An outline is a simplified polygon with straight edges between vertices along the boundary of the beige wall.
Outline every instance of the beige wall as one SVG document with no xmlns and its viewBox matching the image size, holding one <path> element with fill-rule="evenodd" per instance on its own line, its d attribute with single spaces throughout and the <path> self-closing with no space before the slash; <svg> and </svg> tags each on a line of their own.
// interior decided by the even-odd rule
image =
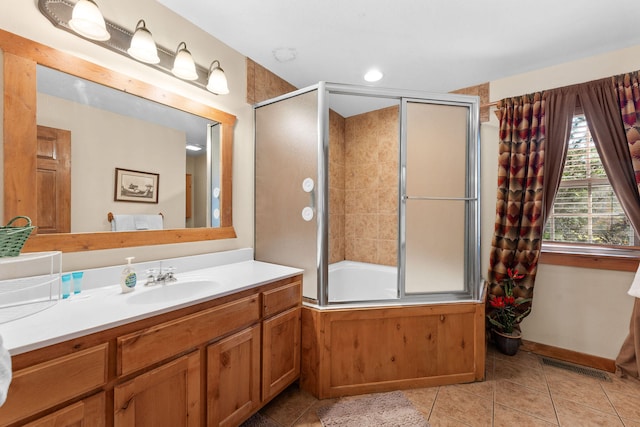
<svg viewBox="0 0 640 427">
<path fill-rule="evenodd" d="M 542 264 L 539 268 L 535 288 L 532 314 L 522 322 L 524 338 L 531 341 L 607 358 L 614 359 L 628 331 L 630 315 L 634 299 L 626 294 L 633 278 L 633 273 L 546 265 Z M 640 46 L 630 48 L 493 81 L 490 92 L 492 101 L 542 90 L 583 82 L 640 69 Z M 482 125 L 481 133 L 482 145 L 482 188 L 483 192 L 482 223 L 482 253 L 483 273 L 487 274 L 489 253 L 495 213 L 495 192 L 497 180 L 498 124 L 495 115 L 491 114 L 491 122 Z"/>
<path fill-rule="evenodd" d="M 186 136 L 184 132 L 40 93 L 38 94 L 37 121 L 40 125 L 71 131 L 71 162 L 72 166 L 71 193 L 71 232 L 111 231 L 111 225 L 107 219 L 107 213 L 120 214 L 164 214 L 164 228 L 183 228 L 185 212 L 185 162 L 175 161 L 185 157 Z M 114 202 L 115 168 L 135 170 L 160 174 L 158 204 L 146 203 Z M 153 165 L 153 169 L 149 170 L 149 165 Z"/>
<path fill-rule="evenodd" d="M 195 254 L 253 246 L 253 123 L 251 106 L 246 103 L 246 80 L 245 57 L 210 36 L 153 0 L 111 0 L 99 3 L 101 10 L 107 18 L 126 27 L 133 28 L 139 19 L 144 18 L 157 43 L 171 49 L 184 39 L 196 61 L 206 67 L 214 59 L 220 60 L 228 79 L 231 94 L 223 96 L 217 96 L 131 59 L 115 53 L 54 27 L 37 9 L 36 1 L 20 1 L 3 10 L 0 16 L 0 28 L 79 56 L 137 79 L 151 83 L 235 115 L 238 119 L 234 130 L 233 193 L 233 222 L 238 238 L 225 240 L 143 247 L 65 254 L 63 258 L 64 269 L 73 270 L 124 263 L 124 256 L 135 256 L 138 261 Z"/>
</svg>

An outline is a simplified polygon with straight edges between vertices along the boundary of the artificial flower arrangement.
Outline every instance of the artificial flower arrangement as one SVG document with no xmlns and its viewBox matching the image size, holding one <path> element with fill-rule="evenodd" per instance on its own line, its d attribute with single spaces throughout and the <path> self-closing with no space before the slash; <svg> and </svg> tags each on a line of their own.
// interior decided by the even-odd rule
<svg viewBox="0 0 640 427">
<path fill-rule="evenodd" d="M 520 313 L 517 308 L 520 305 L 531 301 L 531 298 L 526 298 L 516 299 L 513 295 L 514 288 L 518 286 L 517 281 L 523 279 L 525 274 L 519 274 L 517 270 L 509 268 L 507 271 L 507 275 L 502 286 L 504 290 L 504 296 L 498 296 L 493 298 L 489 301 L 490 305 L 493 309 L 487 316 L 490 323 L 497 331 L 509 335 L 513 335 L 515 327 L 530 313 L 532 307 L 528 307 L 524 312 Z"/>
</svg>

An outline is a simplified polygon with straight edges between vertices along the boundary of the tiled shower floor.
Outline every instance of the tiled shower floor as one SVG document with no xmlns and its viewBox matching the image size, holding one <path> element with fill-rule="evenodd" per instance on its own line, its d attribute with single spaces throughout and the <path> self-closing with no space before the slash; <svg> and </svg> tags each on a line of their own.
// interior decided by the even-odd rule
<svg viewBox="0 0 640 427">
<path fill-rule="evenodd" d="M 432 427 L 445 426 L 485 426 L 489 427 L 558 426 L 582 427 L 591 426 L 611 426 L 640 427 L 640 381 L 632 379 L 621 379 L 612 374 L 604 373 L 607 379 L 600 379 L 545 364 L 540 356 L 523 351 L 512 357 L 502 355 L 490 346 L 488 350 L 486 366 L 486 382 L 405 390 L 405 394 L 424 415 Z M 297 426 L 322 426 L 315 412 L 321 406 L 335 401 L 330 399 L 320 401 L 293 385 L 259 412 L 284 427 Z"/>
</svg>

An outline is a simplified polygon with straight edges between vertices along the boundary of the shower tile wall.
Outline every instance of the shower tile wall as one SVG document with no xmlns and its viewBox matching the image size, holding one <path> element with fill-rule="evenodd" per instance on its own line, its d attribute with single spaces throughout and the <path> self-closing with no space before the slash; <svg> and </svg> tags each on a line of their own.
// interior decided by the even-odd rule
<svg viewBox="0 0 640 427">
<path fill-rule="evenodd" d="M 344 152 L 345 146 L 345 118 L 330 109 L 329 120 L 329 222 L 329 263 L 333 263 L 341 261 L 345 259 L 345 156 Z"/>
<path fill-rule="evenodd" d="M 344 126 L 344 243 L 345 259 L 393 266 L 397 265 L 398 183 L 398 107 L 396 106 L 346 118 Z"/>
</svg>

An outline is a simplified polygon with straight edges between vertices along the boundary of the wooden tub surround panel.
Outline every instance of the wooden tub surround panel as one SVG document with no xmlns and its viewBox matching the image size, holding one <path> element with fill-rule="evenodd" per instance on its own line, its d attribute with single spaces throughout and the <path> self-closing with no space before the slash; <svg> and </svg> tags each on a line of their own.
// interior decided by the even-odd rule
<svg viewBox="0 0 640 427">
<path fill-rule="evenodd" d="M 478 381 L 484 379 L 485 351 L 484 303 L 457 303 L 415 306 L 329 310 L 321 310 L 310 307 L 303 307 L 302 326 L 303 333 L 301 387 L 321 399 L 349 395 L 419 387 Z"/>
</svg>

